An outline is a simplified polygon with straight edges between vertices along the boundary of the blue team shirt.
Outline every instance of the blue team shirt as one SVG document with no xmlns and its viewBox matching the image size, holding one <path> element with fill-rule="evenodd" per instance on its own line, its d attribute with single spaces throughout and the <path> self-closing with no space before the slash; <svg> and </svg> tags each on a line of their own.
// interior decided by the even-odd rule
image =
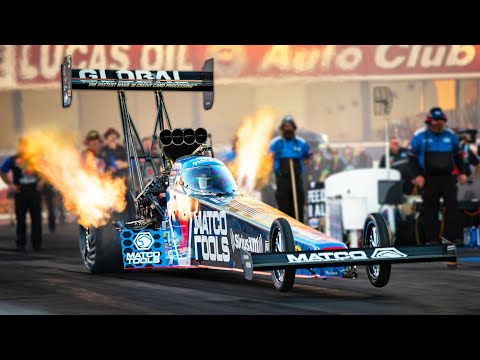
<svg viewBox="0 0 480 360">
<path fill-rule="evenodd" d="M 278 136 L 272 140 L 269 149 L 274 155 L 274 171 L 276 172 L 280 170 L 280 164 L 279 160 L 284 158 L 288 158 L 297 159 L 301 160 L 309 158 L 313 155 L 309 145 L 302 138 L 297 136 L 293 139 L 287 140 L 282 137 Z M 303 161 L 300 161 L 301 169 L 303 174 L 304 170 Z"/>
<path fill-rule="evenodd" d="M 458 138 L 452 130 L 446 127 L 441 133 L 437 134 L 431 131 L 427 128 L 422 128 L 424 129 L 417 130 L 411 140 L 409 146 L 409 150 L 417 157 L 420 168 L 424 169 L 424 152 L 441 152 L 457 154 L 461 151 Z"/>
<path fill-rule="evenodd" d="M 24 171 L 23 166 L 16 164 L 17 155 L 15 155 L 7 158 L 4 162 L 0 168 L 1 173 L 9 173 L 11 170 L 13 173 L 13 180 L 14 184 L 19 185 L 26 185 L 35 184 L 38 180 L 37 176 L 31 171 Z"/>
<path fill-rule="evenodd" d="M 0 169 L 1 172 L 5 173 L 9 173 L 12 168 L 13 168 L 14 164 L 14 158 L 13 156 L 9 156 L 4 162 Z"/>
</svg>

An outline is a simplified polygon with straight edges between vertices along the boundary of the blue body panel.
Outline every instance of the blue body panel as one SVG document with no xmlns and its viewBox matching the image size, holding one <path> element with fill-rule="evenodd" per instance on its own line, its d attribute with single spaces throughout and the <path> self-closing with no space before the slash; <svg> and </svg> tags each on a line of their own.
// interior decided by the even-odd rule
<svg viewBox="0 0 480 360">
<path fill-rule="evenodd" d="M 227 268 L 241 268 L 240 257 L 240 248 L 255 254 L 268 252 L 270 248 L 269 239 L 270 228 L 273 221 L 278 218 L 284 218 L 290 223 L 294 237 L 296 250 L 326 250 L 347 248 L 345 244 L 299 222 L 276 209 L 248 196 L 239 195 L 216 196 L 195 194 L 178 185 L 182 170 L 190 166 L 215 165 L 224 165 L 218 159 L 200 157 L 186 157 L 178 160 L 172 168 L 167 196 L 167 212 L 164 217 L 167 222 L 166 230 L 145 230 L 137 232 L 126 230 L 121 231 L 123 257 L 125 267 L 130 269 L 202 265 Z M 299 269 L 296 274 L 311 276 L 332 277 L 343 276 L 343 266 L 333 268 Z"/>
</svg>

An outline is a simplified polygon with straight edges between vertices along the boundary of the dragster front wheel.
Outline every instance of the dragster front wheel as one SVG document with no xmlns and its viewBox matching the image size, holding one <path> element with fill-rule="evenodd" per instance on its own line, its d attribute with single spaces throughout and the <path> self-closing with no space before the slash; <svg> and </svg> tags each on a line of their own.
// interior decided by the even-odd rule
<svg viewBox="0 0 480 360">
<path fill-rule="evenodd" d="M 378 213 L 372 213 L 366 218 L 363 231 L 363 247 L 389 247 L 391 244 L 388 227 L 382 215 Z M 389 282 L 391 271 L 391 264 L 384 264 L 380 265 L 368 265 L 366 268 L 367 276 L 371 284 L 376 287 L 384 287 Z"/>
<path fill-rule="evenodd" d="M 294 239 L 291 228 L 287 220 L 278 217 L 272 224 L 270 231 L 270 253 L 281 252 L 292 252 L 295 250 L 294 243 Z M 281 292 L 285 292 L 290 291 L 294 284 L 296 269 L 280 269 L 271 271 L 274 287 Z"/>
</svg>

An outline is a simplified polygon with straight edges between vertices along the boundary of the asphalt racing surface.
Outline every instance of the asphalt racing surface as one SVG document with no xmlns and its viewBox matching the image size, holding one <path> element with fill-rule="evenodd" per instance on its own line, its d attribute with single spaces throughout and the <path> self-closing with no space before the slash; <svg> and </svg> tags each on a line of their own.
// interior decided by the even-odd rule
<svg viewBox="0 0 480 360">
<path fill-rule="evenodd" d="M 293 290 L 288 293 L 280 293 L 275 290 L 268 276 L 256 276 L 252 282 L 245 281 L 241 273 L 200 269 L 190 270 L 170 270 L 100 275 L 89 274 L 82 263 L 78 248 L 77 227 L 71 223 L 60 227 L 54 235 L 45 234 L 46 250 L 41 253 L 18 254 L 14 250 L 14 228 L 7 225 L 0 226 L 0 314 L 333 314 L 480 314 L 480 251 L 470 249 L 459 249 L 460 261 L 457 271 L 448 271 L 442 263 L 393 265 L 390 282 L 385 288 L 377 289 L 370 285 L 363 268 L 359 269 L 359 279 L 297 279 Z"/>
</svg>

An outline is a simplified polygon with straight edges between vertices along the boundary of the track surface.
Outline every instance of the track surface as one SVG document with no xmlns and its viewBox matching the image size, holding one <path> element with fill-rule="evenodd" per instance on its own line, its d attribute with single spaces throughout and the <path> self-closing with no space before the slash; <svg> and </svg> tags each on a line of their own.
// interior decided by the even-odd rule
<svg viewBox="0 0 480 360">
<path fill-rule="evenodd" d="M 77 243 L 77 227 L 71 224 L 60 227 L 56 234 L 45 236 L 47 249 L 42 253 L 18 254 L 12 251 L 14 247 L 14 227 L 0 225 L 0 314 L 480 314 L 480 262 L 460 260 L 458 271 L 448 271 L 442 263 L 393 265 L 391 282 L 383 289 L 374 288 L 368 281 L 364 269 L 360 268 L 358 280 L 343 279 L 315 280 L 297 279 L 294 289 L 286 294 L 275 291 L 268 276 L 258 276 L 251 282 L 244 280 L 242 274 L 222 271 L 204 270 L 174 270 L 103 275 L 91 275 L 86 271 L 80 258 Z M 472 258 L 480 256 L 478 250 L 460 249 L 460 256 Z"/>
</svg>

